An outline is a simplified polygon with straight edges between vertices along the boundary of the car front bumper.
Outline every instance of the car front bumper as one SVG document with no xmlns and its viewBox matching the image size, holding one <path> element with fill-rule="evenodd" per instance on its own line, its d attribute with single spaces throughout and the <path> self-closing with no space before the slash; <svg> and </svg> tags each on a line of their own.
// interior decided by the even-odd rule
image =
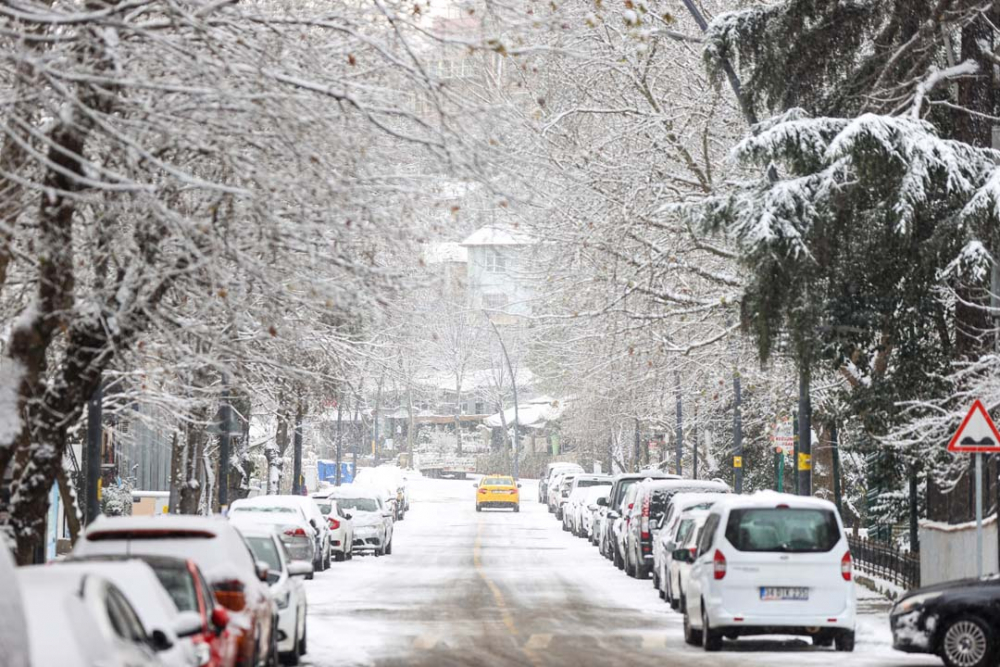
<svg viewBox="0 0 1000 667">
<path fill-rule="evenodd" d="M 296 627 L 299 611 L 298 606 L 293 599 L 291 604 L 287 607 L 279 610 L 278 617 L 278 624 L 277 628 L 278 636 L 277 646 L 280 653 L 289 653 L 296 649 L 297 634 Z"/>
<path fill-rule="evenodd" d="M 937 616 L 928 616 L 917 610 L 909 613 L 890 616 L 890 625 L 893 637 L 893 649 L 908 653 L 934 653 L 934 636 L 937 629 Z"/>
</svg>

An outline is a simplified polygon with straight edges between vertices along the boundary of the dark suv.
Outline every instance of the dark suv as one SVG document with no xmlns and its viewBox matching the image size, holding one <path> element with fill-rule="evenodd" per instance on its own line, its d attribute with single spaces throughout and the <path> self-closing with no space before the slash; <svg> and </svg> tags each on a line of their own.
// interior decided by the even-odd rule
<svg viewBox="0 0 1000 667">
<path fill-rule="evenodd" d="M 604 503 L 598 502 L 602 507 L 601 512 L 603 521 L 606 525 L 599 546 L 601 554 L 613 561 L 616 565 L 623 561 L 615 536 L 615 523 L 621 519 L 621 504 L 629 487 L 646 479 L 680 479 L 678 476 L 655 470 L 647 470 L 634 473 L 624 473 L 615 477 L 607 499 Z"/>
<path fill-rule="evenodd" d="M 720 481 L 706 481 L 674 478 L 662 480 L 658 479 L 642 482 L 635 497 L 632 508 L 623 514 L 627 517 L 624 526 L 625 534 L 623 542 L 625 543 L 624 568 L 627 574 L 638 579 L 647 579 L 652 570 L 655 529 L 673 496 L 679 493 L 729 493 L 729 487 Z"/>
</svg>

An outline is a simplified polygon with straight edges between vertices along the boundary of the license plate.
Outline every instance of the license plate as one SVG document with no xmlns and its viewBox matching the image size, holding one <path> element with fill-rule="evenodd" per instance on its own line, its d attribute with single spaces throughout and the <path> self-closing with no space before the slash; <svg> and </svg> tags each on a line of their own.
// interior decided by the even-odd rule
<svg viewBox="0 0 1000 667">
<path fill-rule="evenodd" d="M 809 589 L 802 587 L 760 587 L 760 599 L 763 601 L 808 601 L 809 597 Z"/>
</svg>

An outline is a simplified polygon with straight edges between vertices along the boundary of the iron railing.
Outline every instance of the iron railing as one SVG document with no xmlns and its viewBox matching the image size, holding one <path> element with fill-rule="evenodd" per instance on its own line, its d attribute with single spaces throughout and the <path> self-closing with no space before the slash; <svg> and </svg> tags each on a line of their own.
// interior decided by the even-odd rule
<svg viewBox="0 0 1000 667">
<path fill-rule="evenodd" d="M 905 589 L 909 590 L 920 586 L 920 555 L 902 551 L 897 547 L 889 543 L 861 538 L 847 537 L 855 569 L 863 573 L 888 581 Z"/>
</svg>

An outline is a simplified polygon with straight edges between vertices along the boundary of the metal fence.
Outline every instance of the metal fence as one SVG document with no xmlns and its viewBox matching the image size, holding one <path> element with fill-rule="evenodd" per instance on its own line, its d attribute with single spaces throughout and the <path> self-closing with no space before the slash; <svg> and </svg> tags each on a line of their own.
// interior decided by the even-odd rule
<svg viewBox="0 0 1000 667">
<path fill-rule="evenodd" d="M 893 583 L 907 590 L 920 587 L 920 561 L 919 554 L 904 552 L 892 544 L 863 538 L 848 537 L 854 567 L 861 572 Z"/>
</svg>

